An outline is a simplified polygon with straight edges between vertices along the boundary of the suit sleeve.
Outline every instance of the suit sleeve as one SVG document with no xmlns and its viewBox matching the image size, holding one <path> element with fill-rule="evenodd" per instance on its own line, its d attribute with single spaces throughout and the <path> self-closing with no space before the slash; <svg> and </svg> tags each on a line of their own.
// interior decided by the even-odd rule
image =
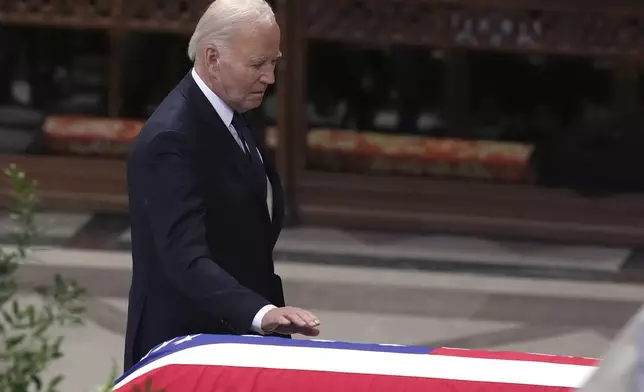
<svg viewBox="0 0 644 392">
<path fill-rule="evenodd" d="M 213 316 L 215 320 L 221 320 L 228 324 L 238 333 L 248 333 L 256 313 L 270 302 L 266 299 L 240 284 L 213 260 L 206 238 L 205 214 L 203 194 L 189 160 L 190 152 L 183 134 L 175 131 L 166 131 L 157 135 L 147 146 L 144 187 L 140 188 L 144 194 L 144 204 L 154 239 L 155 246 L 161 261 L 161 267 L 172 284 L 181 292 L 197 304 L 200 309 Z"/>
</svg>

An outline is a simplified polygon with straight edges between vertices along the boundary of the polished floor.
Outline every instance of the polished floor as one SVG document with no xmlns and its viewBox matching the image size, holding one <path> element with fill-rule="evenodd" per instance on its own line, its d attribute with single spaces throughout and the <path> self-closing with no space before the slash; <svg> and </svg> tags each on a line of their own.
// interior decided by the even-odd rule
<svg viewBox="0 0 644 392">
<path fill-rule="evenodd" d="M 321 264 L 433 271 L 459 272 L 503 276 L 517 276 L 589 281 L 644 282 L 644 254 L 643 250 L 624 247 L 608 247 L 589 244 L 554 243 L 446 235 L 441 233 L 427 234 L 410 234 L 352 231 L 315 227 L 285 228 L 276 248 L 275 259 L 295 260 L 316 265 Z M 41 232 L 37 241 L 38 245 L 77 249 L 108 250 L 130 250 L 129 220 L 126 214 L 106 214 L 43 212 L 37 215 L 36 223 Z M 0 214 L 0 242 L 7 243 L 14 226 L 6 214 Z"/>
<path fill-rule="evenodd" d="M 614 337 L 639 308 L 644 297 L 644 286 L 634 284 L 484 275 L 470 273 L 415 271 L 353 266 L 321 265 L 284 260 L 277 263 L 278 270 L 284 279 L 286 296 L 291 304 L 312 309 L 322 319 L 322 339 L 362 342 L 390 343 L 532 352 L 576 356 L 601 357 Z M 112 363 L 121 361 L 130 271 L 130 255 L 124 251 L 77 250 L 66 248 L 50 248 L 34 251 L 29 262 L 19 272 L 25 295 L 29 294 L 29 288 L 47 281 L 56 272 L 76 279 L 89 290 L 87 321 L 86 326 L 64 331 L 67 336 L 64 346 L 66 356 L 51 370 L 66 374 L 65 390 L 71 392 L 87 391 L 106 376 Z M 92 361 L 87 360 L 87 348 L 92 351 Z"/>
</svg>

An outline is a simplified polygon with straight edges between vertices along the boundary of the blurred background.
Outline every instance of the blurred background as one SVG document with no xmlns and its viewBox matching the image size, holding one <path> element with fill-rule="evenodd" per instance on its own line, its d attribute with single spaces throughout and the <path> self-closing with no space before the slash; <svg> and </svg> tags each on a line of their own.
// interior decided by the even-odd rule
<svg viewBox="0 0 644 392">
<path fill-rule="evenodd" d="M 277 80 L 261 107 L 251 114 L 258 136 L 265 141 L 279 166 L 287 195 L 288 225 L 276 249 L 278 268 L 285 278 L 287 301 L 318 311 L 323 323 L 323 339 L 513 350 L 598 357 L 644 299 L 644 255 L 640 249 L 644 242 L 644 133 L 640 98 L 643 90 L 644 6 L 635 0 L 424 0 L 273 0 L 280 21 L 284 59 L 279 66 Z M 87 286 L 91 296 L 88 326 L 68 341 L 70 353 L 57 366 L 62 370 L 87 366 L 74 353 L 89 344 L 104 354 L 105 361 L 69 378 L 70 392 L 101 379 L 112 358 L 120 362 L 130 266 L 125 166 L 128 149 L 145 120 L 191 67 L 186 54 L 189 37 L 208 0 L 0 0 L 0 167 L 15 163 L 39 184 L 37 264 L 23 267 L 19 278 L 31 285 L 61 271 Z M 10 180 L 0 179 L 0 204 L 7 206 L 12 193 Z M 8 217 L 0 222 L 0 234 L 7 244 L 12 226 Z"/>
</svg>

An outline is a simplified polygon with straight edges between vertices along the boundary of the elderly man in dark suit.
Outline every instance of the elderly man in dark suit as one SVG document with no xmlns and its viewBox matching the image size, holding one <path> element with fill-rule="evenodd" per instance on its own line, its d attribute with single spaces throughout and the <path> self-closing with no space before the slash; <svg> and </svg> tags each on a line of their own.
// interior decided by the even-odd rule
<svg viewBox="0 0 644 392">
<path fill-rule="evenodd" d="M 133 272 L 129 303 L 124 366 L 127 370 L 156 345 L 178 336 L 202 333 L 240 334 L 318 335 L 319 320 L 309 311 L 285 305 L 281 279 L 275 274 L 272 252 L 282 227 L 284 212 L 283 195 L 279 177 L 263 146 L 257 145 L 243 113 L 260 105 L 267 87 L 274 82 L 274 70 L 280 55 L 280 31 L 270 6 L 263 0 L 215 0 L 202 16 L 189 43 L 188 53 L 195 66 L 165 99 L 147 122 L 137 138 L 128 161 L 128 180 L 132 235 Z"/>
</svg>

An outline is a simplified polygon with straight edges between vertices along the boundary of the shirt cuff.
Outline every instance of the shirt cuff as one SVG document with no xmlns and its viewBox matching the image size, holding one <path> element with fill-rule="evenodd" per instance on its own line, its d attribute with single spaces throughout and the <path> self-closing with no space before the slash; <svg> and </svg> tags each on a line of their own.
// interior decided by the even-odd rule
<svg viewBox="0 0 644 392">
<path fill-rule="evenodd" d="M 262 321 L 266 313 L 270 311 L 271 310 L 276 308 L 276 306 L 269 304 L 260 309 L 255 316 L 252 322 L 251 329 L 252 331 L 262 335 L 266 334 L 265 333 L 262 328 Z"/>
</svg>

